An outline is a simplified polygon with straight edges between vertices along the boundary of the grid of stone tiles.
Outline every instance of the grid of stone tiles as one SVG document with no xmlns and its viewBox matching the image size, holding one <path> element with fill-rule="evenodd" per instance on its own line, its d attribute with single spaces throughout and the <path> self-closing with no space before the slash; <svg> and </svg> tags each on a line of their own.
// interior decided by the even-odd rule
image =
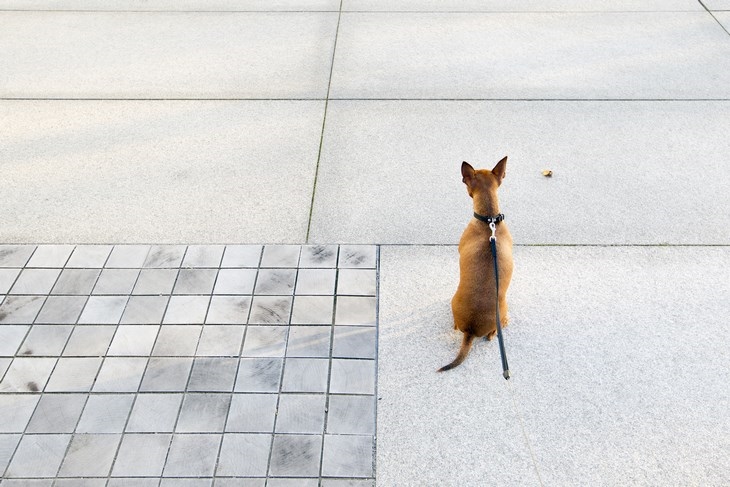
<svg viewBox="0 0 730 487">
<path fill-rule="evenodd" d="M 377 259 L 376 246 L 330 246 L 256 245 L 207 246 L 0 245 L 0 470 L 3 486 L 26 484 L 56 486 L 182 485 L 187 486 L 371 486 L 374 482 Z"/>
</svg>

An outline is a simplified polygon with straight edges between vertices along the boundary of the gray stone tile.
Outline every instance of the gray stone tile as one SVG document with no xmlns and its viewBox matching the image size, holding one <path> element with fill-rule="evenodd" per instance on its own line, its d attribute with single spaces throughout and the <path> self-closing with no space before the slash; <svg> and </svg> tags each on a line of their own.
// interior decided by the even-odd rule
<svg viewBox="0 0 730 487">
<path fill-rule="evenodd" d="M 329 360 L 325 359 L 297 358 L 287 358 L 284 370 L 282 385 L 282 392 L 326 392 L 327 388 L 329 368 Z"/>
<path fill-rule="evenodd" d="M 110 255 L 105 265 L 108 268 L 139 268 L 143 266 L 150 249 L 150 246 L 146 245 L 116 245 L 112 250 Z"/>
<path fill-rule="evenodd" d="M 0 383 L 0 392 L 37 392 L 43 390 L 56 362 L 56 358 L 32 358 L 15 358 L 8 369 L 3 379 Z"/>
<path fill-rule="evenodd" d="M 99 277 L 93 290 L 93 294 L 98 295 L 112 295 L 131 294 L 140 271 L 137 269 L 103 269 Z"/>
<path fill-rule="evenodd" d="M 63 352 L 63 356 L 105 356 L 117 327 L 112 325 L 91 325 L 85 326 L 75 327 Z"/>
<path fill-rule="evenodd" d="M 85 307 L 79 319 L 79 324 L 117 324 L 120 319 L 127 302 L 128 296 L 91 296 L 87 302 Z"/>
<path fill-rule="evenodd" d="M 372 477 L 374 473 L 373 468 L 373 438 L 369 436 L 355 436 L 325 435 L 322 463 L 322 476 L 327 477 Z"/>
<path fill-rule="evenodd" d="M 168 304 L 163 323 L 168 324 L 200 324 L 204 323 L 205 318 L 210 299 L 210 296 L 172 296 Z"/>
<path fill-rule="evenodd" d="M 95 358 L 89 357 L 77 358 L 61 357 L 58 361 L 45 389 L 46 392 L 86 392 L 90 391 L 102 363 L 102 358 Z"/>
<path fill-rule="evenodd" d="M 93 392 L 137 392 L 144 373 L 147 363 L 147 358 L 119 357 L 106 357 L 100 370 L 93 388 Z"/>
<path fill-rule="evenodd" d="M 240 358 L 239 368 L 234 389 L 235 392 L 278 392 L 280 383 L 283 360 L 275 358 Z"/>
<path fill-rule="evenodd" d="M 727 0 L 707 0 L 703 2 L 706 7 L 711 10 L 730 10 L 730 2 Z M 722 19 L 723 12 L 716 12 L 721 15 L 717 16 Z"/>
<path fill-rule="evenodd" d="M 257 273 L 256 269 L 220 269 L 215 285 L 214 294 L 233 294 L 237 295 L 246 294 L 252 294 Z"/>
<path fill-rule="evenodd" d="M 4 475 L 8 478 L 30 477 L 41 478 L 55 476 L 62 461 L 72 435 L 41 434 L 43 435 L 26 435 L 21 439 L 14 456 Z"/>
<path fill-rule="evenodd" d="M 31 356 L 60 356 L 73 329 L 73 325 L 34 325 L 31 329 L 22 345 L 18 351 L 18 355 Z"/>
<path fill-rule="evenodd" d="M 332 268 L 336 267 L 339 247 L 335 245 L 306 245 L 302 247 L 299 268 Z"/>
<path fill-rule="evenodd" d="M 226 246 L 221 265 L 222 268 L 231 267 L 258 267 L 261 258 L 262 250 L 262 246 L 258 245 L 229 245 Z"/>
<path fill-rule="evenodd" d="M 339 359 L 333 359 L 330 383 L 330 393 L 355 394 L 374 394 L 375 388 L 375 362 L 371 360 L 363 360 L 355 359 L 351 360 Z"/>
<path fill-rule="evenodd" d="M 295 293 L 298 295 L 334 295 L 335 291 L 336 269 L 300 269 L 298 273 Z"/>
<path fill-rule="evenodd" d="M 266 296 L 254 296 L 250 315 L 249 319 L 249 323 L 254 324 L 288 324 L 292 307 L 292 297 Z"/>
<path fill-rule="evenodd" d="M 29 261 L 27 262 L 26 267 L 49 268 L 62 268 L 66 263 L 74 248 L 74 245 L 39 245 L 36 249 Z"/>
<path fill-rule="evenodd" d="M 151 355 L 158 356 L 192 356 L 194 355 L 201 332 L 202 326 L 196 325 L 162 325 L 154 348 Z"/>
<path fill-rule="evenodd" d="M 146 268 L 176 268 L 180 267 L 186 248 L 185 246 L 161 245 L 152 246 L 143 265 Z"/>
<path fill-rule="evenodd" d="M 110 254 L 113 246 L 103 245 L 80 245 L 75 247 L 75 248 L 65 266 L 69 268 L 102 268 Z"/>
<path fill-rule="evenodd" d="M 0 267 L 24 267 L 33 253 L 36 247 L 28 245 L 0 245 Z"/>
<path fill-rule="evenodd" d="M 330 395 L 329 400 L 327 420 L 327 428 L 326 432 L 330 434 L 357 435 L 375 435 L 375 396 L 364 396 Z"/>
<path fill-rule="evenodd" d="M 51 11 L 64 10 L 95 11 L 93 12 L 107 11 L 111 12 L 132 10 L 140 12 L 199 12 L 205 8 L 209 12 L 251 12 L 332 11 L 337 12 L 340 2 L 336 0 L 249 0 L 243 3 L 237 0 L 219 0 L 213 3 L 203 0 L 159 0 L 151 4 L 145 0 L 126 0 L 122 2 L 116 2 L 99 4 L 92 0 L 64 0 L 60 2 L 34 1 L 4 0 L 2 4 L 4 8 L 15 10 L 23 10 L 36 9 L 43 7 Z M 674 0 L 669 5 L 677 5 L 678 1 Z M 616 3 L 624 5 L 625 1 Z"/>
<path fill-rule="evenodd" d="M 295 296 L 291 320 L 291 324 L 332 324 L 332 319 L 334 303 L 334 296 Z"/>
<path fill-rule="evenodd" d="M 179 433 L 212 433 L 223 432 L 231 400 L 231 394 L 222 394 L 203 393 L 199 394 L 185 394 L 185 395 L 175 431 Z"/>
<path fill-rule="evenodd" d="M 87 296 L 48 296 L 42 308 L 35 321 L 37 323 L 45 323 L 52 324 L 67 323 L 71 324 L 76 323 L 87 301 Z"/>
<path fill-rule="evenodd" d="M 160 478 L 145 478 L 141 477 L 127 478 L 115 478 L 113 477 L 108 480 L 107 487 L 159 487 Z"/>
<path fill-rule="evenodd" d="M 146 356 L 150 355 L 160 330 L 160 326 L 150 325 L 119 325 L 117 329 L 108 351 L 108 356 Z"/>
<path fill-rule="evenodd" d="M 53 487 L 106 487 L 107 478 L 65 478 L 67 479 L 58 478 L 53 482 Z"/>
<path fill-rule="evenodd" d="M 319 475 L 322 441 L 322 436 L 316 435 L 275 435 L 272 447 L 271 462 L 268 474 L 272 476 L 315 477 Z"/>
<path fill-rule="evenodd" d="M 535 0 L 514 0 L 506 4 L 499 0 L 427 0 L 423 1 L 403 0 L 390 1 L 378 0 L 344 0 L 343 5 L 343 11 L 424 12 L 524 12 L 552 12 L 581 11 L 588 12 L 665 11 L 698 11 L 700 7 L 691 2 L 683 0 L 594 0 L 589 2 L 574 0 L 561 0 L 546 2 Z"/>
<path fill-rule="evenodd" d="M 90 295 L 92 290 L 101 271 L 97 269 L 64 269 L 58 279 L 52 291 L 52 294 L 73 295 Z"/>
<path fill-rule="evenodd" d="M 248 326 L 244 340 L 241 357 L 283 357 L 286 349 L 287 337 L 289 327 L 283 326 Z"/>
<path fill-rule="evenodd" d="M 336 305 L 335 320 L 335 325 L 376 325 L 376 315 L 377 299 L 373 297 L 360 297 L 338 296 Z"/>
<path fill-rule="evenodd" d="M 339 252 L 338 267 L 341 268 L 376 268 L 377 252 L 376 247 L 371 245 L 342 245 Z"/>
<path fill-rule="evenodd" d="M 297 273 L 296 269 L 261 269 L 256 280 L 255 294 L 260 295 L 289 295 L 293 294 L 294 287 Z"/>
<path fill-rule="evenodd" d="M 115 434 L 76 434 L 72 439 L 59 472 L 59 476 L 68 477 L 89 477 L 108 476 L 120 441 L 121 435 Z"/>
<path fill-rule="evenodd" d="M 148 295 L 171 294 L 178 273 L 178 269 L 141 269 L 137 282 L 133 291 L 133 295 Z"/>
<path fill-rule="evenodd" d="M 151 476 L 159 477 L 162 473 L 171 438 L 170 434 L 124 434 L 111 475 L 114 477 Z"/>
<path fill-rule="evenodd" d="M 232 392 L 233 390 L 238 364 L 238 358 L 196 358 L 194 362 L 192 371 L 188 386 L 188 391 L 201 392 Z"/>
<path fill-rule="evenodd" d="M 164 471 L 164 477 L 213 477 L 219 447 L 221 440 L 221 435 L 217 434 L 174 434 Z"/>
<path fill-rule="evenodd" d="M 224 435 L 219 458 L 218 468 L 216 472 L 217 476 L 265 476 L 267 472 L 267 466 L 272 438 L 270 434 L 230 434 Z M 218 485 L 218 479 L 215 484 Z"/>
<path fill-rule="evenodd" d="M 139 394 L 136 399 L 126 430 L 128 432 L 147 432 L 151 433 L 170 432 L 174 431 L 174 429 L 183 398 L 183 394 L 160 394 L 150 393 L 148 394 Z"/>
<path fill-rule="evenodd" d="M 209 487 L 213 485 L 213 479 L 211 478 L 162 478 L 160 483 L 160 487 L 173 487 L 177 486 L 184 487 Z"/>
<path fill-rule="evenodd" d="M 221 477 L 215 479 L 215 487 L 265 487 L 266 483 L 266 478 L 240 478 L 242 477 L 230 478 Z M 224 439 L 225 442 L 225 436 Z"/>
<path fill-rule="evenodd" d="M 0 434 L 11 433 L 23 433 L 40 398 L 39 394 L 37 395 L 2 394 L 0 397 L 0 409 L 3 413 L 0 417 Z"/>
<path fill-rule="evenodd" d="M 220 267 L 223 254 L 225 247 L 221 245 L 190 245 L 187 249 L 184 259 L 182 263 L 182 267 L 190 268 L 191 267 L 201 267 L 216 268 Z"/>
<path fill-rule="evenodd" d="M 196 353 L 197 356 L 207 356 L 211 357 L 222 356 L 238 356 L 241 348 L 245 328 L 244 326 L 222 325 L 204 325 Z M 211 310 L 214 304 L 211 303 Z M 208 317 L 210 317 L 210 311 Z"/>
<path fill-rule="evenodd" d="M 53 478 L 44 480 L 40 479 L 5 479 L 3 482 L 3 487 L 52 487 L 54 482 Z"/>
<path fill-rule="evenodd" d="M 297 267 L 301 250 L 301 246 L 291 245 L 267 245 L 264 248 L 260 267 L 265 268 L 278 267 L 282 268 L 291 267 Z"/>
<path fill-rule="evenodd" d="M 0 294 L 4 295 L 8 292 L 13 285 L 16 279 L 20 273 L 21 269 L 5 268 L 0 268 Z"/>
<path fill-rule="evenodd" d="M 319 487 L 319 478 L 270 478 L 267 483 L 267 487 Z"/>
<path fill-rule="evenodd" d="M 0 328 L 0 356 L 14 356 L 25 337 L 31 327 L 27 325 L 7 325 L 3 324 Z"/>
<path fill-rule="evenodd" d="M 324 430 L 325 414 L 325 406 L 326 396 L 323 394 L 281 394 L 279 398 L 279 403 L 276 424 L 276 433 L 293 433 L 322 434 Z"/>
<path fill-rule="evenodd" d="M 352 358 L 375 359 L 377 336 L 375 327 L 366 327 L 348 326 L 346 327 L 335 327 L 334 332 L 333 341 L 332 356 L 338 358 Z"/>
<path fill-rule="evenodd" d="M 300 357 L 305 358 L 328 357 L 330 353 L 330 344 L 331 326 L 295 326 L 290 328 L 286 352 L 286 357 Z"/>
<path fill-rule="evenodd" d="M 277 402 L 278 398 L 277 394 L 233 394 L 228 417 L 225 429 L 226 432 L 243 433 L 272 433 L 274 429 L 274 423 L 277 410 Z"/>
<path fill-rule="evenodd" d="M 337 287 L 337 295 L 366 296 L 375 296 L 377 288 L 376 277 L 376 271 L 373 269 L 340 269 L 338 274 Z"/>
<path fill-rule="evenodd" d="M 4 472 L 20 440 L 21 436 L 20 434 L 0 434 L 0 471 Z"/>
<path fill-rule="evenodd" d="M 247 296 L 212 296 L 207 316 L 206 317 L 206 323 L 221 324 L 245 324 L 248 318 L 251 302 L 251 298 Z"/>
<path fill-rule="evenodd" d="M 41 296 L 7 296 L 0 306 L 0 324 L 31 324 L 37 315 L 43 304 L 45 297 Z"/>
<path fill-rule="evenodd" d="M 78 425 L 76 429 L 76 433 L 123 433 L 127 420 L 135 398 L 134 394 L 92 394 L 89 397 Z"/>
<path fill-rule="evenodd" d="M 178 277 L 173 290 L 173 294 L 193 295 L 196 294 L 211 294 L 216 279 L 217 269 L 180 269 Z"/>
<path fill-rule="evenodd" d="M 73 433 L 78 422 L 87 399 L 87 394 L 69 394 L 65 393 L 57 394 L 51 394 L 47 393 L 42 395 L 37 407 L 28 425 L 27 433 Z"/>
<path fill-rule="evenodd" d="M 23 269 L 10 290 L 9 294 L 28 295 L 41 295 L 48 294 L 53 287 L 60 273 L 60 269 Z"/>
<path fill-rule="evenodd" d="M 130 296 L 121 319 L 121 324 L 160 324 L 164 314 L 169 300 L 169 296 Z"/>
<path fill-rule="evenodd" d="M 2 378 L 9 367 L 11 362 L 12 362 L 12 358 L 0 358 L 0 379 Z"/>
<path fill-rule="evenodd" d="M 149 361 L 140 389 L 141 391 L 150 392 L 177 392 L 185 390 L 193 360 L 192 358 L 180 358 L 152 357 Z"/>
</svg>

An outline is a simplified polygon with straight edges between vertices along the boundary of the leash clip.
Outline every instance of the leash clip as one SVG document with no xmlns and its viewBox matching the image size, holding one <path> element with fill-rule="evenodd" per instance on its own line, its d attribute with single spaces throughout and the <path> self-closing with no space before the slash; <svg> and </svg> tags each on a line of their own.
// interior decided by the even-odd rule
<svg viewBox="0 0 730 487">
<path fill-rule="evenodd" d="M 496 226 L 494 221 L 493 221 L 489 223 L 489 228 L 490 228 L 492 233 L 490 239 L 491 240 L 496 240 Z"/>
</svg>

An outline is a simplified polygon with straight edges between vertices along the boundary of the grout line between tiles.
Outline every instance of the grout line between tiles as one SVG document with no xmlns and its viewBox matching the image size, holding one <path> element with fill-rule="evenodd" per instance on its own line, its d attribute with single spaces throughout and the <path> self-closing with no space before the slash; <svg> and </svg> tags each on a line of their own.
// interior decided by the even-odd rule
<svg viewBox="0 0 730 487">
<path fill-rule="evenodd" d="M 705 5 L 703 0 L 698 0 L 699 3 L 705 10 L 725 32 L 726 34 L 730 35 L 730 31 L 724 26 L 709 8 Z"/>
</svg>

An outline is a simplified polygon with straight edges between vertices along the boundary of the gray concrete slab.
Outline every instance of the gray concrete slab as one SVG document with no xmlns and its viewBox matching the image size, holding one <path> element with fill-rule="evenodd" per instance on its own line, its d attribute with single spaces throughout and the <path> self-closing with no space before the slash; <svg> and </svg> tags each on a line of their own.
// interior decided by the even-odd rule
<svg viewBox="0 0 730 487">
<path fill-rule="evenodd" d="M 617 11 L 703 11 L 702 5 L 695 0 L 592 0 L 588 1 L 572 0 L 551 0 L 547 2 L 540 0 L 512 0 L 508 2 L 501 0 L 343 0 L 343 11 L 463 11 L 486 12 L 545 12 L 590 11 L 600 12 Z"/>
<path fill-rule="evenodd" d="M 102 2 L 98 0 L 0 0 L 0 9 L 17 10 L 59 10 L 92 11 L 210 11 L 234 12 L 243 11 L 337 11 L 339 7 L 339 0 L 191 0 L 156 0 L 152 2 L 148 0 L 106 0 Z"/>
<path fill-rule="evenodd" d="M 462 184 L 459 169 L 462 159 L 481 167 L 492 167 L 503 155 L 509 155 L 507 177 L 500 191 L 501 206 L 518 244 L 730 244 L 730 216 L 725 209 L 730 206 L 725 162 L 730 146 L 725 129 L 730 123 L 730 102 L 548 102 L 330 101 L 313 211 L 310 239 L 315 242 L 405 243 L 456 243 L 471 215 L 471 202 Z M 543 169 L 553 170 L 553 178 L 543 177 Z"/>
<path fill-rule="evenodd" d="M 730 31 L 730 11 L 723 11 L 721 12 L 715 12 L 714 14 L 717 19 L 724 27 Z M 730 4 L 728 4 L 728 10 L 730 10 Z"/>
<path fill-rule="evenodd" d="M 635 13 L 521 13 L 517 14 L 441 13 L 343 13 L 338 38 L 332 81 L 331 98 L 496 98 L 581 98 L 658 98 L 681 99 L 730 97 L 730 46 L 725 32 L 707 12 Z"/>
<path fill-rule="evenodd" d="M 3 67 L 3 75 L 0 79 L 0 97 L 11 98 L 323 98 L 327 91 L 337 18 L 334 12 L 306 13 L 245 13 L 55 12 L 7 12 L 0 12 L 0 63 Z"/>
<path fill-rule="evenodd" d="M 0 220 L 0 242 L 59 242 L 182 242 L 186 243 L 231 242 L 301 242 L 305 240 L 324 105 L 324 101 L 248 101 L 226 102 L 204 101 L 0 101 L 0 169 L 3 175 Z"/>
<path fill-rule="evenodd" d="M 728 414 L 730 357 L 725 350 L 730 336 L 724 322 L 730 310 L 728 275 L 729 248 L 556 248 L 516 247 L 516 268 L 509 295 L 511 322 L 505 331 L 505 342 L 513 378 L 508 383 L 502 379 L 497 342 L 477 342 L 463 366 L 441 375 L 434 370 L 454 358 L 462 336 L 452 328 L 450 301 L 458 281 L 458 255 L 456 247 L 381 247 L 380 321 L 378 385 L 378 481 L 384 485 L 538 485 L 535 464 L 543 485 L 727 485 L 730 464 L 723 452 L 729 448 L 730 418 Z"/>
<path fill-rule="evenodd" d="M 704 5 L 711 10 L 730 10 L 730 0 L 703 0 Z"/>
</svg>

